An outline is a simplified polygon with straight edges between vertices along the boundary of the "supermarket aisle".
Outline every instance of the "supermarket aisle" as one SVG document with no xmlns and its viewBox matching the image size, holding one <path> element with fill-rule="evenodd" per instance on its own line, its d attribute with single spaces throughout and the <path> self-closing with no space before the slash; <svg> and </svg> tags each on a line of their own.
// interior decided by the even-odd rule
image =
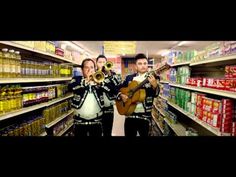
<svg viewBox="0 0 236 177">
<path fill-rule="evenodd" d="M 113 125 L 112 136 L 124 136 L 124 126 L 125 116 L 119 114 L 117 110 L 116 106 L 114 106 L 114 120 Z"/>
</svg>

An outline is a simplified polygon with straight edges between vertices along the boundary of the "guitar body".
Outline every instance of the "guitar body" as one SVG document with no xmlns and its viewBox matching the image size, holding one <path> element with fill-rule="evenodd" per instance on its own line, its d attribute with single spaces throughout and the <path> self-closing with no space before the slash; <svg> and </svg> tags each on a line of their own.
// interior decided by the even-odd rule
<svg viewBox="0 0 236 177">
<path fill-rule="evenodd" d="M 135 92 L 132 91 L 140 84 L 136 81 L 131 81 L 128 85 L 128 87 L 121 88 L 120 91 L 123 94 L 127 95 L 129 97 L 125 103 L 121 100 L 116 100 L 116 103 L 117 109 L 120 115 L 131 115 L 134 111 L 138 102 L 143 102 L 145 99 L 146 98 L 146 94 L 145 89 L 140 89 Z"/>
</svg>

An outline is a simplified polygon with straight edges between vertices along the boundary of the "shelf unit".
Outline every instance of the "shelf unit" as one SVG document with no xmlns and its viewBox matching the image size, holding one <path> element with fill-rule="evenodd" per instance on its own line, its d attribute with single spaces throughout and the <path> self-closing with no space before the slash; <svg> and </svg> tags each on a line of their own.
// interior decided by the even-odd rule
<svg viewBox="0 0 236 177">
<path fill-rule="evenodd" d="M 164 131 L 162 127 L 161 127 L 159 123 L 156 119 L 156 118 L 152 112 L 152 115 L 153 119 L 162 133 L 164 133 Z"/>
<path fill-rule="evenodd" d="M 178 136 L 186 136 L 185 132 L 186 130 L 184 126 L 179 123 L 174 124 L 170 122 L 167 118 L 164 119 L 165 121 L 171 128 L 176 134 Z"/>
<path fill-rule="evenodd" d="M 65 81 L 69 81 L 73 78 L 71 77 L 67 77 L 63 78 L 0 78 L 0 83 L 3 84 L 21 83 L 33 83 L 46 82 L 50 82 Z"/>
<path fill-rule="evenodd" d="M 169 81 L 160 80 L 160 83 L 169 84 Z"/>
<path fill-rule="evenodd" d="M 73 97 L 73 94 L 69 94 L 61 98 L 57 98 L 53 100 L 43 103 L 42 103 L 32 106 L 24 108 L 23 108 L 19 110 L 12 111 L 5 114 L 0 115 L 0 121 L 14 117 L 19 115 L 33 111 L 44 107 L 50 106 L 59 102 L 70 98 Z"/>
<path fill-rule="evenodd" d="M 177 110 L 191 119 L 197 123 L 211 132 L 218 136 L 221 136 L 221 133 L 218 128 L 215 128 L 209 125 L 205 122 L 199 119 L 195 116 L 184 110 L 180 107 L 179 106 L 168 101 L 167 103 L 171 106 Z"/>
<path fill-rule="evenodd" d="M 75 111 L 71 110 L 70 111 L 64 114 L 56 119 L 45 126 L 47 128 L 51 128 L 52 127 L 65 118 L 74 112 Z"/>
<path fill-rule="evenodd" d="M 185 65 L 189 65 L 190 63 L 190 61 L 186 62 L 183 62 L 170 65 L 172 67 L 180 66 Z"/>
<path fill-rule="evenodd" d="M 236 99 L 236 92 L 233 92 L 221 90 L 214 89 L 202 87 L 197 87 L 185 85 L 177 84 L 170 83 L 169 85 L 175 87 L 191 90 L 205 93 L 221 96 L 231 98 Z"/>
<path fill-rule="evenodd" d="M 155 109 L 163 116 L 165 116 L 165 115 L 162 110 L 157 107 L 155 103 L 154 105 Z"/>
<path fill-rule="evenodd" d="M 63 130 L 58 134 L 55 136 L 61 136 L 66 133 L 69 129 L 73 127 L 73 124 L 70 125 L 66 128 Z"/>
<path fill-rule="evenodd" d="M 167 101 L 168 99 L 162 95 L 159 94 L 159 97 Z"/>
<path fill-rule="evenodd" d="M 234 55 L 230 55 L 221 57 L 217 57 L 204 60 L 200 61 L 192 62 L 191 61 L 190 66 L 194 66 L 206 64 L 221 62 L 223 63 L 223 62 L 232 60 L 236 60 L 236 54 L 232 54 Z"/>
<path fill-rule="evenodd" d="M 37 54 L 39 54 L 46 57 L 50 57 L 59 61 L 61 61 L 71 63 L 75 65 L 76 66 L 80 66 L 80 64 L 76 62 L 65 58 L 57 55 L 55 54 L 48 53 L 43 51 L 37 50 L 34 49 L 29 47 L 14 43 L 15 42 L 7 41 L 0 41 L 0 44 L 7 45 L 7 46 L 16 48 L 30 52 Z"/>
</svg>

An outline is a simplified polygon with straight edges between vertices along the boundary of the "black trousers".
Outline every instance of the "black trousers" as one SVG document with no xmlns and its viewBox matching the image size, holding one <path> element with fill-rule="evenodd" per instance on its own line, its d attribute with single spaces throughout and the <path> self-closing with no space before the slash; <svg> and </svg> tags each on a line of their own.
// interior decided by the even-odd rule
<svg viewBox="0 0 236 177">
<path fill-rule="evenodd" d="M 100 120 L 95 124 L 85 124 L 83 123 L 90 122 L 95 122 L 95 119 L 91 120 L 86 120 L 78 118 L 80 117 L 75 117 L 74 130 L 74 136 L 102 136 L 102 124 L 101 119 L 102 117 L 95 118 Z M 80 123 L 79 123 L 75 120 L 83 121 Z"/>
<path fill-rule="evenodd" d="M 102 122 L 103 136 L 112 136 L 112 132 L 114 117 L 114 107 L 112 106 L 109 107 L 104 109 L 104 111 L 105 111 L 102 117 Z M 107 114 L 106 112 L 107 110 L 108 112 Z"/>
<path fill-rule="evenodd" d="M 130 137 L 136 137 L 138 132 L 141 137 L 145 137 L 149 136 L 150 124 L 151 123 L 147 120 L 136 118 L 126 118 L 125 121 L 125 136 Z"/>
</svg>

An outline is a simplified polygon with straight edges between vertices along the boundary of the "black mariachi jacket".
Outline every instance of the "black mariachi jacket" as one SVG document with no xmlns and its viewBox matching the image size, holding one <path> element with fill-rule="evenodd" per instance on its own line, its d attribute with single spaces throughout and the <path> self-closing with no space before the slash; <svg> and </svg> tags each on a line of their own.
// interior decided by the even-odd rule
<svg viewBox="0 0 236 177">
<path fill-rule="evenodd" d="M 160 91 L 160 89 L 159 84 L 155 90 L 154 90 L 149 82 L 145 84 L 144 84 L 142 88 L 143 89 L 145 89 L 146 93 L 146 97 L 144 102 L 143 103 L 143 107 L 144 105 L 145 112 L 150 112 L 150 114 L 153 106 L 153 102 L 154 98 L 158 96 Z M 126 87 L 127 87 L 130 82 L 134 80 L 132 79 L 138 75 L 136 72 L 135 74 L 133 74 L 126 76 L 126 77 L 124 81 L 120 86 L 119 88 Z M 156 79 L 159 80 L 159 77 Z"/>
<path fill-rule="evenodd" d="M 92 86 L 85 83 L 85 80 L 83 76 L 75 76 L 77 77 L 73 77 L 68 87 L 70 91 L 74 93 L 74 96 L 72 100 L 72 107 L 77 109 L 81 108 L 85 100 L 90 89 L 93 93 L 94 94 L 98 104 L 101 109 L 104 107 L 104 101 L 103 92 L 109 92 L 111 89 L 112 85 L 107 81 L 107 79 L 100 85 L 92 85 Z"/>
<path fill-rule="evenodd" d="M 113 71 L 111 71 L 111 76 L 106 75 L 105 78 L 106 78 L 105 81 L 106 85 L 104 86 L 107 86 L 109 90 L 108 92 L 108 90 L 105 92 L 107 97 L 109 98 L 107 99 L 114 100 L 116 99 L 116 97 L 118 89 L 122 82 L 121 76 L 117 74 Z"/>
</svg>

